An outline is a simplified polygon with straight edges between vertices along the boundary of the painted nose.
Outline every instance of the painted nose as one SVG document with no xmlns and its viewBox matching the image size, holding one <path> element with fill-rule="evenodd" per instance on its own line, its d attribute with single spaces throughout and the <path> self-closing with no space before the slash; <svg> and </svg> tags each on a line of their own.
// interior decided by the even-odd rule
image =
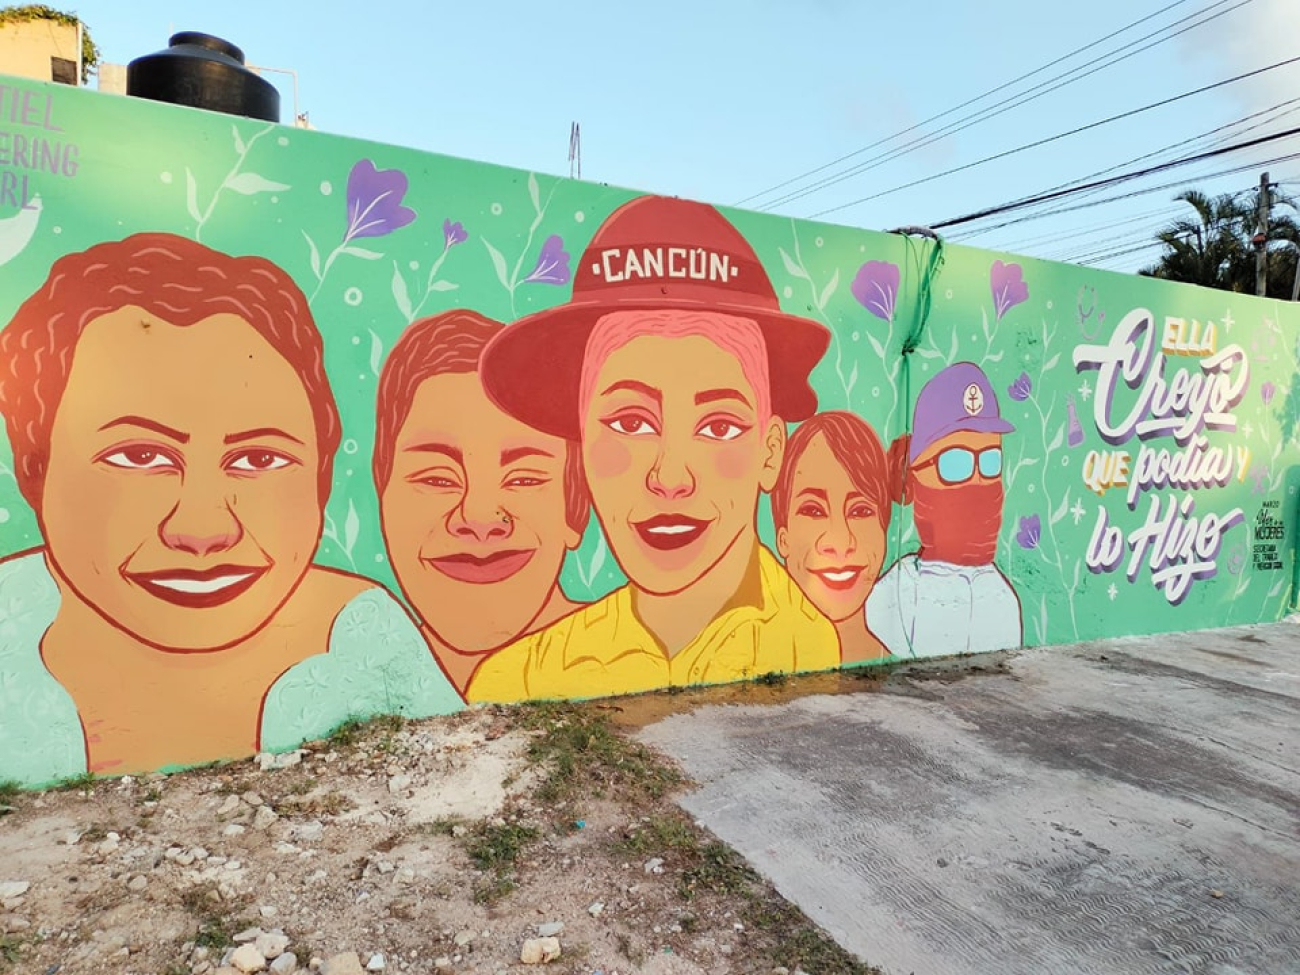
<svg viewBox="0 0 1300 975">
<path fill-rule="evenodd" d="M 490 497 L 470 489 L 463 498 L 461 503 L 453 512 L 449 528 L 452 534 L 460 538 L 477 540 L 483 542 L 509 537 L 513 531 L 513 517 Z"/>
<path fill-rule="evenodd" d="M 824 532 L 818 537 L 816 545 L 817 551 L 823 555 L 839 557 L 847 556 L 856 550 L 856 539 L 846 519 L 834 519 Z"/>
<path fill-rule="evenodd" d="M 647 474 L 647 489 L 656 496 L 671 500 L 689 497 L 695 491 L 695 481 L 692 470 L 685 462 L 678 459 L 680 455 L 670 450 L 664 450 L 660 454 L 655 464 Z"/>
<path fill-rule="evenodd" d="M 203 504 L 183 498 L 162 523 L 159 532 L 161 540 L 168 548 L 201 557 L 231 549 L 241 540 L 243 533 L 242 524 L 224 501 L 217 504 Z"/>
</svg>

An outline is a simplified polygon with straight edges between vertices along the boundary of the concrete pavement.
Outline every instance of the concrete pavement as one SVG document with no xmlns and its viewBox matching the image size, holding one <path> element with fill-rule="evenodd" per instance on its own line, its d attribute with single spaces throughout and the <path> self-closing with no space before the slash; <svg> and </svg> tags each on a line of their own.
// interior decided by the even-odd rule
<svg viewBox="0 0 1300 975">
<path fill-rule="evenodd" d="M 1300 972 L 1300 625 L 1286 624 L 1122 640 L 905 668 L 871 692 L 817 694 L 774 705 L 707 705 L 643 728 L 642 738 L 677 758 L 699 786 L 682 804 L 847 948 L 893 975 L 1005 975 L 1182 973 L 1295 975 Z"/>
</svg>

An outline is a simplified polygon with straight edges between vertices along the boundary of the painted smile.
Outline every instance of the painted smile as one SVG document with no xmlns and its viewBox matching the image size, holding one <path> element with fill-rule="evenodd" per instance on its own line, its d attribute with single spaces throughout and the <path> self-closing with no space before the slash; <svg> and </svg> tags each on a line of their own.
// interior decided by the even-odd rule
<svg viewBox="0 0 1300 975">
<path fill-rule="evenodd" d="M 856 586 L 866 566 L 843 566 L 828 569 L 810 570 L 827 588 L 838 591 L 846 591 Z"/>
<path fill-rule="evenodd" d="M 208 608 L 229 602 L 245 592 L 267 571 L 268 567 L 222 565 L 205 570 L 168 569 L 151 572 L 124 572 L 125 577 L 150 594 L 173 604 L 188 608 Z"/>
<path fill-rule="evenodd" d="M 643 542 L 652 548 L 662 551 L 669 551 L 683 548 L 698 540 L 709 526 L 710 522 L 679 515 L 659 515 L 643 521 L 631 523 Z"/>
<path fill-rule="evenodd" d="M 512 576 L 524 568 L 534 555 L 536 550 L 505 550 L 482 556 L 465 553 L 421 560 L 445 575 L 457 581 L 473 584 L 489 584 L 502 581 Z"/>
</svg>

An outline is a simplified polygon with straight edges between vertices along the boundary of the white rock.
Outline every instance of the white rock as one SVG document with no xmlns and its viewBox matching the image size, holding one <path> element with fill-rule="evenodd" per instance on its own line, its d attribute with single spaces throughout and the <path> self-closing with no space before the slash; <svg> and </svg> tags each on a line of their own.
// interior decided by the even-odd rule
<svg viewBox="0 0 1300 975">
<path fill-rule="evenodd" d="M 596 902 L 589 906 L 588 911 L 589 914 L 594 917 L 599 917 L 603 912 L 605 905 L 601 902 Z"/>
<path fill-rule="evenodd" d="M 284 952 L 271 961 L 269 968 L 276 975 L 290 975 L 297 970 L 297 956 L 292 952 Z"/>
<path fill-rule="evenodd" d="M 24 881 L 4 881 L 0 883 L 0 900 L 8 900 L 21 897 L 26 894 L 30 887 L 30 882 Z"/>
<path fill-rule="evenodd" d="M 323 975 L 364 975 L 365 971 L 362 966 L 358 955 L 354 952 L 345 952 L 333 956 L 323 962 L 320 970 Z"/>
<path fill-rule="evenodd" d="M 261 916 L 268 919 L 273 917 L 278 913 L 278 909 L 272 905 L 263 905 L 259 907 L 259 912 Z"/>
<path fill-rule="evenodd" d="M 525 940 L 520 953 L 520 961 L 525 964 L 543 964 L 558 959 L 561 953 L 561 946 L 557 937 L 546 937 Z"/>
<path fill-rule="evenodd" d="M 539 937 L 544 938 L 557 936 L 562 933 L 565 927 L 564 923 L 558 921 L 545 923 L 537 926 L 537 932 Z"/>
<path fill-rule="evenodd" d="M 656 857 L 646 861 L 643 868 L 645 873 L 660 874 L 663 872 L 663 867 L 664 859 Z"/>
<path fill-rule="evenodd" d="M 267 966 L 266 960 L 254 945 L 245 943 L 235 950 L 230 960 L 233 967 L 244 973 L 251 973 L 263 971 Z"/>
<path fill-rule="evenodd" d="M 441 970 L 448 970 L 452 968 L 453 963 L 450 957 L 446 956 L 440 956 L 434 960 L 434 969 Z"/>
<path fill-rule="evenodd" d="M 400 793 L 411 787 L 412 781 L 411 776 L 403 774 L 399 774 L 391 777 L 388 783 L 388 789 L 390 793 Z"/>
<path fill-rule="evenodd" d="M 194 847 L 189 851 L 191 856 L 196 860 L 207 860 L 211 854 L 203 847 Z"/>
<path fill-rule="evenodd" d="M 265 958 L 269 960 L 277 958 L 287 950 L 289 943 L 289 938 L 282 934 L 267 932 L 259 935 L 255 940 L 255 945 Z"/>
<path fill-rule="evenodd" d="M 455 934 L 454 942 L 457 947 L 465 947 L 472 943 L 476 936 L 476 932 L 465 930 Z"/>
<path fill-rule="evenodd" d="M 365 967 L 367 971 L 376 972 L 383 971 L 386 965 L 385 956 L 381 953 L 375 953 L 369 959 Z"/>
<path fill-rule="evenodd" d="M 234 935 L 232 940 L 238 943 L 244 943 L 253 942 L 265 932 L 259 927 L 251 927 L 242 930 L 238 933 Z"/>
<path fill-rule="evenodd" d="M 238 796 L 234 795 L 229 795 L 216 811 L 216 815 L 220 817 L 229 815 L 239 809 L 240 805 L 240 800 Z"/>
<path fill-rule="evenodd" d="M 143 891 L 148 885 L 148 879 L 143 875 L 136 875 L 130 879 L 127 885 L 129 890 L 136 892 Z"/>
<path fill-rule="evenodd" d="M 308 753 L 304 750 L 300 749 L 282 754 L 261 753 L 257 757 L 257 761 L 261 770 L 266 771 L 291 767 L 300 764 L 304 755 Z"/>
<path fill-rule="evenodd" d="M 226 862 L 224 866 L 225 870 L 233 872 L 242 869 L 242 862 L 238 860 L 231 860 Z"/>
<path fill-rule="evenodd" d="M 257 809 L 252 821 L 253 828 L 259 830 L 264 830 L 277 821 L 279 817 L 269 806 L 261 805 Z"/>
<path fill-rule="evenodd" d="M 323 837 L 323 824 L 318 821 L 311 821 L 295 825 L 290 832 L 291 838 L 303 842 L 317 842 Z"/>
<path fill-rule="evenodd" d="M 259 794 L 249 791 L 251 792 L 245 792 L 241 797 L 245 803 L 251 806 L 258 807 L 262 806 L 264 802 L 263 798 Z"/>
<path fill-rule="evenodd" d="M 82 834 L 77 831 L 68 831 L 63 837 L 61 842 L 67 845 L 77 845 L 80 841 Z"/>
<path fill-rule="evenodd" d="M 230 837 L 238 836 L 244 834 L 246 830 L 245 826 L 236 823 L 232 823 L 223 828 L 223 835 Z"/>
</svg>

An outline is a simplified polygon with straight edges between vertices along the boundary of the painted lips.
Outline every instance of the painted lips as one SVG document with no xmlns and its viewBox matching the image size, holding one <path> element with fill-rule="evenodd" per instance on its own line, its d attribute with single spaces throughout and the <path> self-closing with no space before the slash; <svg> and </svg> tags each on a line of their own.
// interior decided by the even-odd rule
<svg viewBox="0 0 1300 975">
<path fill-rule="evenodd" d="M 466 553 L 422 560 L 454 580 L 474 584 L 489 584 L 503 581 L 521 570 L 533 557 L 535 550 L 505 550 L 481 557 Z"/>
<path fill-rule="evenodd" d="M 818 570 L 809 570 L 828 588 L 838 591 L 845 591 L 851 589 L 858 581 L 866 566 L 844 566 L 835 568 Z"/>
<path fill-rule="evenodd" d="M 659 515 L 644 521 L 633 523 L 633 527 L 644 542 L 652 548 L 663 551 L 669 551 L 684 548 L 699 539 L 711 522 L 686 517 L 681 515 Z"/>
<path fill-rule="evenodd" d="M 189 608 L 207 608 L 230 602 L 245 592 L 266 572 L 268 567 L 256 567 L 224 565 L 205 570 L 170 569 L 144 573 L 125 573 L 128 579 L 152 595 L 178 606 Z"/>
</svg>

